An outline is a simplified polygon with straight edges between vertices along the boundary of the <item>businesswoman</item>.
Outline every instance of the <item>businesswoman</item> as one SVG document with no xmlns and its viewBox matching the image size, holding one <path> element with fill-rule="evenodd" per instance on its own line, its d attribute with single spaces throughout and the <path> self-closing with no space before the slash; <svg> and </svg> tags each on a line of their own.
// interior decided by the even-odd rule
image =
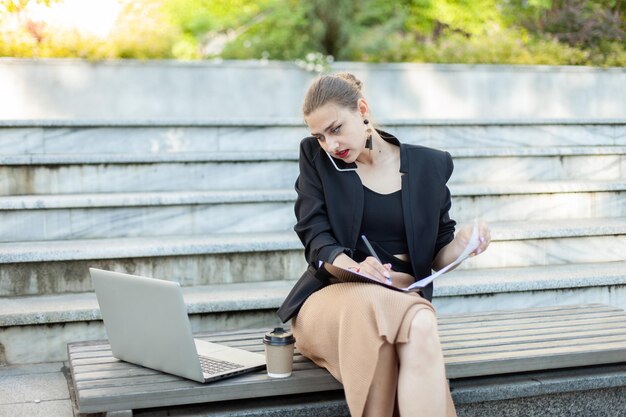
<svg viewBox="0 0 626 417">
<path fill-rule="evenodd" d="M 419 294 L 394 291 L 379 285 L 354 283 L 333 283 L 320 263 L 327 262 L 343 268 L 356 270 L 373 278 L 400 287 L 405 287 L 452 262 L 467 247 L 472 227 L 459 230 L 455 236 L 455 222 L 449 218 L 450 194 L 446 184 L 454 168 L 449 153 L 423 147 L 403 144 L 393 135 L 372 127 L 369 104 L 361 93 L 361 82 L 348 72 L 316 77 L 307 91 L 303 106 L 304 119 L 313 136 L 302 140 L 300 147 L 300 173 L 296 182 L 297 200 L 295 206 L 297 221 L 295 230 L 304 245 L 309 268 L 293 288 L 277 313 L 284 322 L 291 319 L 297 347 L 302 354 L 326 369 L 343 384 L 351 416 L 385 417 L 399 414 L 404 417 L 456 416 L 446 377 L 434 310 L 431 303 L 432 283 Z M 480 244 L 473 255 L 483 252 L 491 242 L 489 228 L 482 222 L 479 228 Z M 373 256 L 360 237 L 367 236 L 380 261 Z"/>
</svg>

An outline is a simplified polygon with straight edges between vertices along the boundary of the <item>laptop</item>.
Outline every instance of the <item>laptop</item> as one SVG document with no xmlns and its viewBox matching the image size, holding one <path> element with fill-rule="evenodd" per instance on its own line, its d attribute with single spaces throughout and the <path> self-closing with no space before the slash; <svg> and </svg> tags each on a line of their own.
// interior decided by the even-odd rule
<svg viewBox="0 0 626 417">
<path fill-rule="evenodd" d="M 194 339 L 180 285 L 174 282 L 90 268 L 90 272 L 113 356 L 121 360 L 182 377 L 203 383 L 263 368 L 266 364 L 264 355 L 205 341 Z"/>
</svg>

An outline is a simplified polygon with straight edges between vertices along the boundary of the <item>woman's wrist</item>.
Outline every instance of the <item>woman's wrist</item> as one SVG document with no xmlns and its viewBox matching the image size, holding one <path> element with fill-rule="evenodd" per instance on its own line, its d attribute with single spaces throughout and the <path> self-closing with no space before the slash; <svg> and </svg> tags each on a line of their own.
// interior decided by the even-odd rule
<svg viewBox="0 0 626 417">
<path fill-rule="evenodd" d="M 347 269 L 358 269 L 360 268 L 360 264 L 355 261 L 347 255 L 343 253 L 339 255 L 333 260 L 332 265 L 342 268 Z"/>
<path fill-rule="evenodd" d="M 438 270 L 446 266 L 451 263 L 461 254 L 464 249 L 463 245 L 459 238 L 456 235 L 455 238 L 448 244 L 441 249 L 437 255 L 433 262 L 433 269 Z"/>
</svg>

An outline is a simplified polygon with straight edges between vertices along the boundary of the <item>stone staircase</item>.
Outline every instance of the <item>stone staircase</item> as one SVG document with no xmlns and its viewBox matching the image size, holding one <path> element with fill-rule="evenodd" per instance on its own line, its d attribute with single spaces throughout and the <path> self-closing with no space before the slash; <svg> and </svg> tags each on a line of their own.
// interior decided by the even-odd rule
<svg viewBox="0 0 626 417">
<path fill-rule="evenodd" d="M 202 123 L 144 122 L 104 123 L 45 121 L 0 122 L 0 364 L 65 360 L 66 342 L 105 337 L 87 268 L 96 267 L 178 281 L 183 287 L 194 331 L 230 328 L 271 326 L 277 323 L 274 312 L 305 267 L 300 243 L 292 230 L 299 139 L 308 133 L 302 122 L 287 120 L 234 120 Z M 434 304 L 444 313 L 563 304 L 600 302 L 626 308 L 626 120 L 584 121 L 512 121 L 480 122 L 397 120 L 383 125 L 403 141 L 449 150 L 455 159 L 455 171 L 450 183 L 453 199 L 452 217 L 462 224 L 479 216 L 492 226 L 493 243 L 486 255 L 472 259 L 437 282 Z"/>
</svg>

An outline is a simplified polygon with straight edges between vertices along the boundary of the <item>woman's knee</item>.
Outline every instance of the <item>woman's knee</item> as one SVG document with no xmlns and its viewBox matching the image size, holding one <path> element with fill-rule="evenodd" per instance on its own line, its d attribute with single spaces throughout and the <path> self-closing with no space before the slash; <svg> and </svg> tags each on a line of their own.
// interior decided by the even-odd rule
<svg viewBox="0 0 626 417">
<path fill-rule="evenodd" d="M 416 313 L 411 322 L 409 340 L 419 340 L 423 341 L 435 339 L 436 340 L 438 335 L 437 324 L 437 320 L 435 314 L 431 310 L 423 309 Z"/>
</svg>

